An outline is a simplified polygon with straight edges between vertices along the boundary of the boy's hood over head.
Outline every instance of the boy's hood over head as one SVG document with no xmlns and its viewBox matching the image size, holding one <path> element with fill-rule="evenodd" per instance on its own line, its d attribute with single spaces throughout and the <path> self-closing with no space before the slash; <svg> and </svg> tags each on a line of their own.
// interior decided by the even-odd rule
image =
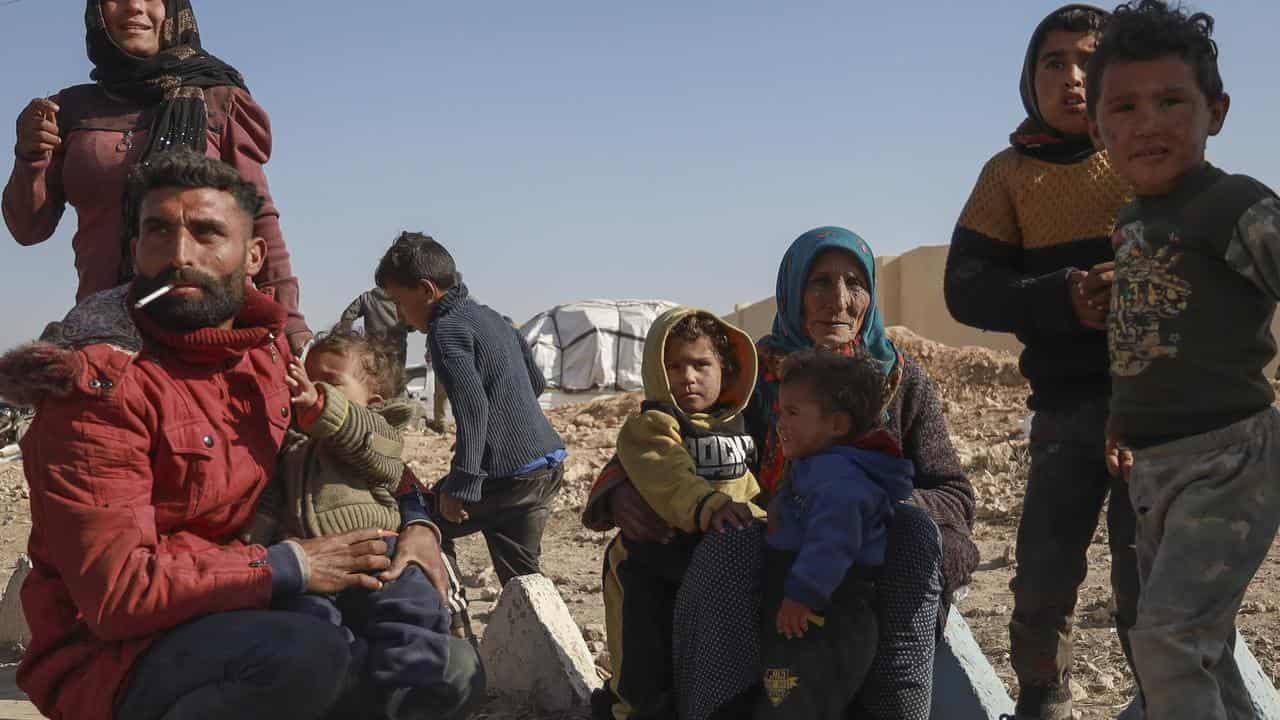
<svg viewBox="0 0 1280 720">
<path fill-rule="evenodd" d="M 665 345 L 672 328 L 689 315 L 702 315 L 713 319 L 724 328 L 729 338 L 739 370 L 731 377 L 725 375 L 719 398 L 711 413 L 722 422 L 739 414 L 746 406 L 754 389 L 757 373 L 757 358 L 754 343 L 746 333 L 708 311 L 695 308 L 680 306 L 667 311 L 658 317 L 650 328 L 645 341 L 642 371 L 645 400 L 671 404 L 678 409 L 668 382 L 665 366 Z"/>
</svg>

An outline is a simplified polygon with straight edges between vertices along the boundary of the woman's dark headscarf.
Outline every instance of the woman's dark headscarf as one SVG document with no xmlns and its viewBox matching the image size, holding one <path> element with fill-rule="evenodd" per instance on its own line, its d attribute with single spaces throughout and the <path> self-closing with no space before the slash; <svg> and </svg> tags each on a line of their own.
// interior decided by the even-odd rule
<svg viewBox="0 0 1280 720">
<path fill-rule="evenodd" d="M 109 92 L 146 106 L 159 106 L 153 111 L 147 142 L 138 162 L 146 163 L 157 153 L 183 146 L 201 154 L 206 153 L 208 115 L 204 94 L 206 88 L 230 86 L 247 89 L 242 76 L 236 69 L 203 50 L 194 12 L 188 0 L 166 0 L 166 18 L 160 30 L 160 53 L 147 59 L 126 53 L 109 34 L 101 7 L 101 0 L 87 0 L 85 16 L 87 54 L 94 67 L 89 77 Z M 126 282 L 132 275 L 131 244 L 136 210 L 127 195 L 123 204 L 124 230 L 120 280 Z"/>
<path fill-rule="evenodd" d="M 217 86 L 233 86 L 245 89 L 243 77 L 237 70 L 203 50 L 194 13 L 188 0 L 167 0 L 166 17 L 160 32 L 161 51 L 149 59 L 133 56 L 121 49 L 108 32 L 99 0 L 87 0 L 85 20 L 88 57 L 95 67 L 90 77 L 109 92 L 143 104 L 159 104 L 142 157 L 144 163 L 153 153 L 182 145 L 203 154 L 207 145 L 207 113 L 202 90 Z"/>
<path fill-rule="evenodd" d="M 1020 81 L 1020 94 L 1027 117 L 1011 136 L 1011 144 L 1042 159 L 1074 162 L 1095 152 L 1091 138 L 1087 135 L 1066 136 L 1046 121 L 1038 105 L 1035 83 L 1037 65 L 1042 44 L 1050 32 L 1064 25 L 1081 27 L 1081 32 L 1091 29 L 1098 30 L 1111 14 L 1101 8 L 1085 4 L 1069 4 L 1054 10 L 1041 21 L 1032 33 L 1024 59 Z"/>
</svg>

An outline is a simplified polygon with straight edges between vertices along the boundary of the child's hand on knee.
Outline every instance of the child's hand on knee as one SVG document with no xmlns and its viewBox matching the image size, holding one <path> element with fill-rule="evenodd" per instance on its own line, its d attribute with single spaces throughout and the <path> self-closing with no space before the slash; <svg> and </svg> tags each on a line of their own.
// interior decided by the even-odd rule
<svg viewBox="0 0 1280 720">
<path fill-rule="evenodd" d="M 816 621 L 817 617 L 810 608 L 802 603 L 788 598 L 783 598 L 776 620 L 777 632 L 790 640 L 800 638 L 806 633 L 808 623 L 811 619 Z"/>
<path fill-rule="evenodd" d="M 734 502 L 729 502 L 712 513 L 708 523 L 710 529 L 715 532 L 723 532 L 729 529 L 743 529 L 749 526 L 754 519 L 750 509 L 746 503 Z"/>
</svg>

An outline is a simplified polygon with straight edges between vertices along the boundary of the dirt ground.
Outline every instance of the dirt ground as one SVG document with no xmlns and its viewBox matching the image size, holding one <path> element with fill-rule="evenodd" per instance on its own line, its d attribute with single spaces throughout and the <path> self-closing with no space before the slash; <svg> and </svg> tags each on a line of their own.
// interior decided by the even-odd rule
<svg viewBox="0 0 1280 720">
<path fill-rule="evenodd" d="M 1013 573 L 1013 547 L 1028 467 L 1026 389 L 1013 356 L 973 348 L 953 349 L 923 340 L 900 328 L 890 332 L 900 348 L 923 363 L 940 387 L 951 433 L 978 496 L 978 519 L 974 534 L 983 556 L 967 597 L 958 606 L 999 675 L 1012 690 L 1015 686 L 1009 662 L 1007 624 L 1013 598 L 1007 586 Z M 570 449 L 565 485 L 544 539 L 544 571 L 556 584 L 600 664 L 606 665 L 600 580 L 601 557 L 610 535 L 584 530 L 578 519 L 591 479 L 612 453 L 618 425 L 638 408 L 639 396 L 628 395 L 558 408 L 548 413 Z M 1113 718 L 1128 702 L 1134 689 L 1109 618 L 1108 557 L 1105 529 L 1100 528 L 1089 551 L 1090 574 L 1080 592 L 1073 673 L 1078 717 L 1086 720 Z M 1272 683 L 1280 681 L 1280 550 L 1274 548 L 1251 586 L 1237 624 Z M 30 526 L 26 488 L 19 463 L 0 467 L 0 577 L 7 575 L 17 555 L 24 551 Z M 477 536 L 461 542 L 460 559 L 473 601 L 472 618 L 480 635 L 499 593 L 482 540 Z M 439 478 L 447 468 L 453 436 L 428 432 L 410 437 L 408 459 L 423 480 Z M 578 718 L 584 713 L 541 715 L 515 701 L 495 699 L 474 717 L 495 720 L 514 718 Z"/>
</svg>

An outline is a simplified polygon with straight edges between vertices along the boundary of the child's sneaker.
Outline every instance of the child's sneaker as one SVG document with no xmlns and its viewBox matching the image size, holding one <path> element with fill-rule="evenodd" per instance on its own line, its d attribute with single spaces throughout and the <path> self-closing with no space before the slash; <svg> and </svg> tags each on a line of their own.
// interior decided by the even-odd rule
<svg viewBox="0 0 1280 720">
<path fill-rule="evenodd" d="M 479 648 L 479 641 L 472 627 L 468 611 L 464 608 L 463 610 L 454 612 L 451 621 L 450 634 L 456 638 L 468 641 L 478 652 Z"/>
<path fill-rule="evenodd" d="M 616 695 L 606 686 L 592 691 L 590 699 L 590 712 L 592 720 L 614 720 L 613 707 L 617 700 Z"/>
</svg>

